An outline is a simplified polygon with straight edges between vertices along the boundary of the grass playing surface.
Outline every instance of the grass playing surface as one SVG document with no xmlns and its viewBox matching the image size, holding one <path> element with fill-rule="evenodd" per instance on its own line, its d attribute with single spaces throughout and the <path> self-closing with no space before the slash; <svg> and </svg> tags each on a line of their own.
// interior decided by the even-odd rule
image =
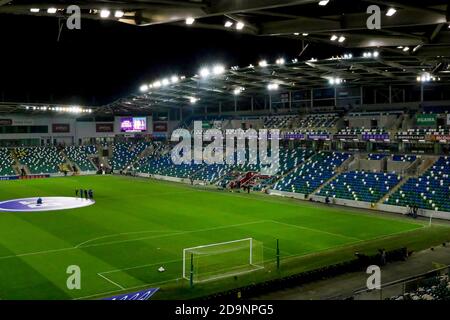
<svg viewBox="0 0 450 320">
<path fill-rule="evenodd" d="M 372 253 L 382 247 L 387 249 L 405 246 L 417 250 L 449 240 L 449 228 L 445 226 L 426 227 L 426 223 L 345 208 L 338 208 L 256 194 L 237 194 L 197 188 L 186 185 L 133 178 L 110 176 L 92 176 L 19 181 L 0 181 L 0 201 L 37 196 L 75 196 L 75 188 L 92 188 L 95 192 L 96 204 L 85 208 L 70 210 L 33 213 L 0 213 L 0 299 L 52 299 L 97 298 L 123 292 L 131 292 L 150 287 L 162 287 L 154 298 L 187 298 L 307 270 L 353 258 L 354 251 Z M 252 237 L 264 244 L 265 269 L 240 277 L 238 282 L 233 278 L 197 285 L 191 290 L 188 281 L 180 279 L 182 275 L 182 250 L 185 248 Z M 81 290 L 68 290 L 66 286 L 67 275 L 66 270 L 69 265 L 78 265 L 81 269 Z M 282 270 L 276 273 L 274 266 L 276 239 L 280 239 Z M 167 270 L 162 273 L 157 271 L 161 265 Z"/>
</svg>

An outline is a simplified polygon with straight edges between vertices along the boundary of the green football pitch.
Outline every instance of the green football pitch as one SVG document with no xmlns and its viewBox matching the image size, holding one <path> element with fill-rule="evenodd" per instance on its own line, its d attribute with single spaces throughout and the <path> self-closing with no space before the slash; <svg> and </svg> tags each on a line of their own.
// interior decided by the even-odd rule
<svg viewBox="0 0 450 320">
<path fill-rule="evenodd" d="M 192 298 L 256 282 L 284 276 L 352 259 L 356 251 L 371 254 L 382 248 L 391 249 L 406 246 L 412 250 L 418 250 L 450 240 L 450 229 L 445 225 L 435 224 L 429 228 L 428 222 L 414 221 L 403 217 L 347 208 L 335 207 L 258 194 L 240 194 L 180 184 L 137 178 L 114 176 L 74 177 L 0 182 L 0 201 L 39 196 L 75 196 L 75 188 L 94 189 L 96 204 L 85 208 L 59 211 L 24 213 L 0 212 L 0 299 L 95 299 L 122 293 L 137 291 L 150 287 L 160 287 L 155 299 Z M 188 281 L 182 278 L 182 253 L 185 248 L 235 240 L 252 238 L 263 244 L 264 268 L 244 275 L 196 284 L 191 288 Z M 81 271 L 81 290 L 67 289 L 67 268 L 72 265 L 79 266 Z M 280 240 L 281 268 L 275 269 L 276 239 Z M 166 272 L 157 271 L 162 266 Z"/>
</svg>

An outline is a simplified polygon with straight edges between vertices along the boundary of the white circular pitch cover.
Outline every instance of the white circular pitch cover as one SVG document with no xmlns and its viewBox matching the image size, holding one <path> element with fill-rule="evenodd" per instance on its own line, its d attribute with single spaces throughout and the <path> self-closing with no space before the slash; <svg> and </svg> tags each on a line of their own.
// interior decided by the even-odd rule
<svg viewBox="0 0 450 320">
<path fill-rule="evenodd" d="M 42 197 L 42 204 L 37 204 L 38 197 L 34 198 L 28 198 L 9 200 L 0 202 L 0 212 L 37 212 L 52 211 L 72 209 L 80 208 L 90 206 L 96 203 L 92 200 L 70 197 Z"/>
</svg>

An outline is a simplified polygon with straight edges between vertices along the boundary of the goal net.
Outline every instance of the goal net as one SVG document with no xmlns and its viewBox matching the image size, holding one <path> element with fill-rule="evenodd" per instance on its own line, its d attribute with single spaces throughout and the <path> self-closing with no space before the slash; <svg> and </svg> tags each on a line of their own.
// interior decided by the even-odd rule
<svg viewBox="0 0 450 320">
<path fill-rule="evenodd" d="M 183 249 L 183 278 L 190 280 L 192 275 L 193 282 L 204 282 L 251 272 L 264 268 L 263 263 L 263 243 L 250 238 L 238 240 L 212 244 Z"/>
</svg>

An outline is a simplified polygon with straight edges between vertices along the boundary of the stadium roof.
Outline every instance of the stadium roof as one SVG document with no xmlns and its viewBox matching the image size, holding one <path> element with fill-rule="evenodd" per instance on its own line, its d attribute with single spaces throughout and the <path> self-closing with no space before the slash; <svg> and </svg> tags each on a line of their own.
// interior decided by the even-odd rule
<svg viewBox="0 0 450 320">
<path fill-rule="evenodd" d="M 189 77 L 171 75 L 163 79 L 154 79 L 140 88 L 142 92 L 125 97 L 105 106 L 95 108 L 86 106 L 82 109 L 92 108 L 96 114 L 105 115 L 135 113 L 148 113 L 154 111 L 183 108 L 193 104 L 197 106 L 216 106 L 220 102 L 233 102 L 237 96 L 241 98 L 266 95 L 271 92 L 278 93 L 316 88 L 368 86 L 369 87 L 386 86 L 418 86 L 424 82 L 427 86 L 440 85 L 450 85 L 450 55 L 427 57 L 397 54 L 387 56 L 381 51 L 370 49 L 354 55 L 350 53 L 321 60 L 312 59 L 307 61 L 299 61 L 295 59 L 278 58 L 275 62 L 262 61 L 246 67 L 224 67 L 219 65 L 205 66 L 199 70 L 199 74 Z M 2 103 L 0 110 L 7 113 L 16 112 L 36 112 L 49 111 L 57 107 L 63 111 L 74 107 L 68 106 L 41 104 L 14 104 Z"/>
<path fill-rule="evenodd" d="M 171 78 L 156 80 L 141 87 L 142 93 L 121 99 L 100 109 L 104 112 L 138 112 L 149 109 L 170 108 L 179 108 L 194 103 L 198 105 L 214 106 L 219 102 L 234 101 L 237 94 L 241 97 L 260 96 L 272 90 L 276 92 L 296 91 L 314 88 L 324 88 L 332 86 L 393 86 L 417 85 L 425 81 L 428 85 L 441 84 L 450 84 L 450 55 L 446 57 L 419 57 L 407 55 L 385 56 L 377 50 L 363 51 L 360 56 L 354 56 L 350 53 L 324 60 L 316 60 L 300 61 L 293 59 L 288 61 L 280 58 L 273 64 L 264 61 L 244 68 L 232 67 L 228 70 L 214 74 L 214 69 L 221 70 L 219 66 L 205 67 L 195 76 L 183 79 L 175 78 L 176 82 L 172 83 Z"/>
<path fill-rule="evenodd" d="M 391 47 L 394 51 L 397 46 L 421 47 L 415 50 L 417 55 L 429 53 L 449 52 L 450 33 L 447 27 L 450 14 L 448 0 L 396 0 L 392 1 L 380 0 L 361 0 L 357 1 L 341 0 L 253 0 L 240 1 L 220 0 L 150 0 L 118 1 L 114 0 L 104 1 L 94 0 L 88 1 L 72 0 L 68 1 L 0 0 L 0 13 L 65 18 L 69 16 L 65 9 L 70 5 L 77 4 L 82 10 L 82 18 L 91 19 L 108 19 L 139 26 L 147 26 L 161 24 L 168 24 L 186 26 L 187 21 L 192 28 L 204 28 L 246 33 L 262 36 L 281 36 L 295 39 L 303 37 L 312 42 L 327 43 L 349 48 L 380 47 Z M 370 5 L 377 5 L 381 10 L 381 30 L 367 30 L 367 20 L 370 15 L 367 11 Z M 334 34 L 345 37 L 345 41 L 340 43 L 330 40 Z"/>
</svg>

